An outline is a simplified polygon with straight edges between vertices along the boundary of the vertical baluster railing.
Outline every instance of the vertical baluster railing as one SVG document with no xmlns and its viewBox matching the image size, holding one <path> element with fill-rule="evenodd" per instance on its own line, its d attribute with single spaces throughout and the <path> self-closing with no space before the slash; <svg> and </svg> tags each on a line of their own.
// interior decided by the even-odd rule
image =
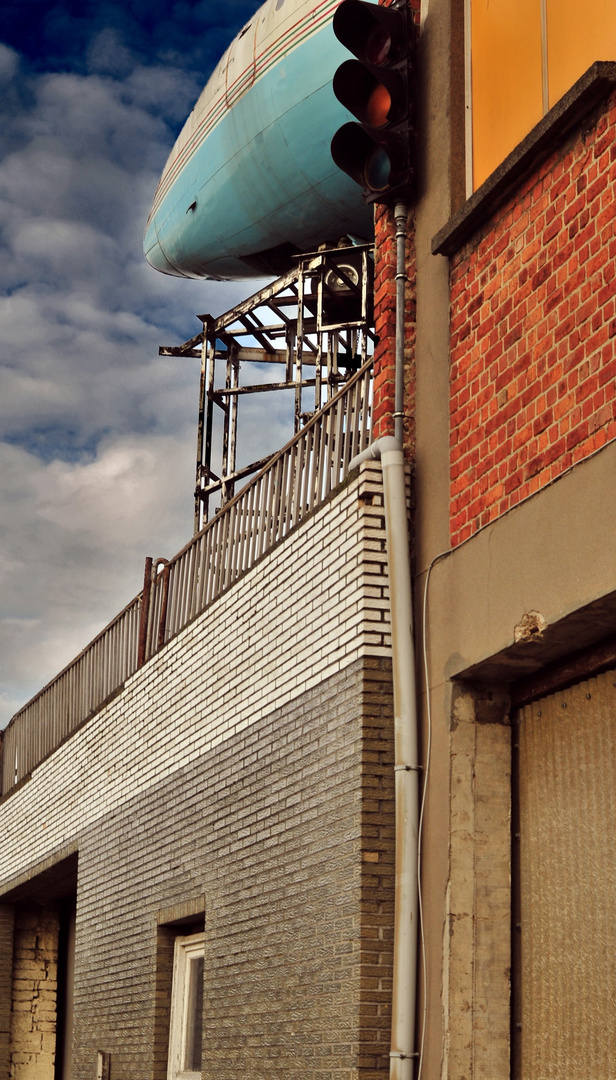
<svg viewBox="0 0 616 1080">
<path fill-rule="evenodd" d="M 342 479 L 349 460 L 369 443 L 371 375 L 368 363 L 361 370 L 227 506 L 161 572 L 153 572 L 147 634 L 146 659 L 154 655 L 159 647 L 158 637 L 163 612 L 165 641 L 178 633 L 330 494 Z M 0 774 L 2 793 L 6 793 L 47 755 L 138 669 L 141 594 L 69 665 L 10 721 L 2 741 L 2 766 Z M 163 610 L 167 573 L 168 583 L 166 615 Z"/>
</svg>

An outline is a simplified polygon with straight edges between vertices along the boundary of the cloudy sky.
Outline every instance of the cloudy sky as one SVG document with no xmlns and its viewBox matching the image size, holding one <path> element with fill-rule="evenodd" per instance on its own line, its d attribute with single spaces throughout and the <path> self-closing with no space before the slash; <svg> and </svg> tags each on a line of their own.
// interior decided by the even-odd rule
<svg viewBox="0 0 616 1080">
<path fill-rule="evenodd" d="M 157 358 L 158 345 L 180 343 L 198 330 L 196 312 L 222 313 L 252 290 L 252 285 L 182 281 L 155 273 L 142 259 L 142 235 L 158 178 L 175 138 L 217 59 L 258 5 L 258 0 L 46 0 L 5 0 L 0 9 L 0 693 L 0 726 L 66 663 L 140 590 L 145 556 L 172 556 L 192 534 L 198 362 Z"/>
</svg>

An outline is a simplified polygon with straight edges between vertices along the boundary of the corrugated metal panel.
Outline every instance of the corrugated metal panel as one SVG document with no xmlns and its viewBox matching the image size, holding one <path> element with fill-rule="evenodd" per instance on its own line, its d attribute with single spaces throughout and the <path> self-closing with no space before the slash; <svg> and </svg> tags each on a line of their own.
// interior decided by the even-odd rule
<svg viewBox="0 0 616 1080">
<path fill-rule="evenodd" d="M 616 672 L 609 672 L 526 706 L 519 714 L 520 933 L 521 937 L 519 1059 L 521 1080 L 614 1080 L 616 1070 Z"/>
</svg>

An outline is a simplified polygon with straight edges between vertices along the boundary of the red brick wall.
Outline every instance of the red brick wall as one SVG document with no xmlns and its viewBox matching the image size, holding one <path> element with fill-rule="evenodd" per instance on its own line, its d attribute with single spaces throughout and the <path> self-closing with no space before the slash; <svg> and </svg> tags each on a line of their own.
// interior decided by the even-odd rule
<svg viewBox="0 0 616 1080">
<path fill-rule="evenodd" d="M 396 245 L 394 216 L 393 211 L 379 204 L 375 209 L 375 331 L 379 339 L 374 358 L 373 434 L 375 438 L 394 433 L 396 296 Z M 416 314 L 414 226 L 411 215 L 407 229 L 407 280 L 405 310 L 405 396 L 404 443 L 412 457 L 414 448 L 415 376 L 415 336 Z"/>
<path fill-rule="evenodd" d="M 616 94 L 612 96 L 596 116 L 533 174 L 484 229 L 451 262 L 451 539 L 453 546 L 616 436 L 615 271 Z"/>
</svg>

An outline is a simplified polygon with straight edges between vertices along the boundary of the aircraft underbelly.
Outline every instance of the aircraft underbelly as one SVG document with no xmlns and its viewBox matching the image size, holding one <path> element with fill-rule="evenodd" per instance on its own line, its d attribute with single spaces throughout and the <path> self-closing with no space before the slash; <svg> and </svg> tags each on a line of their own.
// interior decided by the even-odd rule
<svg viewBox="0 0 616 1080">
<path fill-rule="evenodd" d="M 329 24 L 268 71 L 231 107 L 184 164 L 150 220 L 145 243 L 146 257 L 158 269 L 183 276 L 246 277 L 258 272 L 241 259 L 286 243 L 304 250 L 349 233 L 370 237 L 373 217 L 362 201 L 356 185 L 332 163 L 329 147 L 332 134 L 348 116 L 334 96 L 329 75 L 339 61 L 339 48 Z"/>
</svg>

